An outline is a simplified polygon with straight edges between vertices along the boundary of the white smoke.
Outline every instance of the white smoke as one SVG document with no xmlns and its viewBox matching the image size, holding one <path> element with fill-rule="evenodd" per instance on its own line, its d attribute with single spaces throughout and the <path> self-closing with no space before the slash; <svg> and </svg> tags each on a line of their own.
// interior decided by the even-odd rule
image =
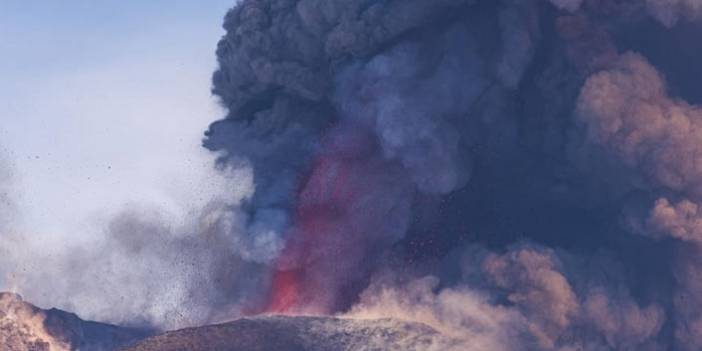
<svg viewBox="0 0 702 351">
<path fill-rule="evenodd" d="M 240 314 L 245 302 L 253 301 L 264 284 L 258 262 L 263 257 L 258 246 L 269 247 L 268 243 L 246 244 L 247 236 L 244 225 L 231 218 L 237 216 L 243 218 L 240 206 L 251 194 L 252 185 L 251 169 L 243 168 L 222 173 L 219 195 L 211 200 L 208 206 L 191 212 L 191 220 L 178 223 L 165 216 L 161 210 L 135 205 L 115 216 L 104 219 L 104 226 L 95 226 L 92 239 L 85 242 L 74 242 L 59 246 L 37 242 L 29 237 L 8 237 L 4 232 L 0 244 L 0 251 L 8 253 L 0 258 L 2 275 L 9 278 L 3 284 L 4 288 L 22 292 L 26 298 L 39 305 L 58 307 L 79 313 L 80 317 L 127 325 L 148 325 L 168 329 L 190 326 L 232 318 Z"/>
</svg>

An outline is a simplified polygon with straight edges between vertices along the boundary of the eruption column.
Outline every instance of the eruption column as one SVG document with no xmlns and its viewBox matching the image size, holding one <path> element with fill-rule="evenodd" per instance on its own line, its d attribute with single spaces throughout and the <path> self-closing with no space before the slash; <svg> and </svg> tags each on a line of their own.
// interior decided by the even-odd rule
<svg viewBox="0 0 702 351">
<path fill-rule="evenodd" d="M 371 134 L 359 126 L 342 124 L 328 131 L 322 142 L 322 150 L 313 165 L 299 192 L 287 246 L 278 260 L 272 279 L 272 292 L 265 311 L 279 313 L 329 313 L 343 308 L 351 302 L 344 296 L 346 292 L 360 289 L 359 285 L 367 274 L 370 267 L 369 262 L 385 247 L 404 234 L 411 196 L 411 188 L 398 165 L 383 159 Z"/>
</svg>

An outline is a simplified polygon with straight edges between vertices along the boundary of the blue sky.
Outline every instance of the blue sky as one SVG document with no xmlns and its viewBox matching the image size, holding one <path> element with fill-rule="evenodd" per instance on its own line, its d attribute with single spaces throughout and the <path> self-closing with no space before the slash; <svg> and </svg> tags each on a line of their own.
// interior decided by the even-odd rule
<svg viewBox="0 0 702 351">
<path fill-rule="evenodd" d="M 175 218 L 200 205 L 218 190 L 220 179 L 211 170 L 212 155 L 200 148 L 201 135 L 209 123 L 221 117 L 223 113 L 209 93 L 210 76 L 215 67 L 214 49 L 222 31 L 222 18 L 235 0 L 181 1 L 128 1 L 64 0 L 60 1 L 0 0 L 0 149 L 10 161 L 14 179 L 13 189 L 20 215 L 19 222 L 24 233 L 48 241 L 84 238 L 94 234 L 92 226 L 100 226 L 102 218 L 136 205 L 156 208 Z"/>
</svg>

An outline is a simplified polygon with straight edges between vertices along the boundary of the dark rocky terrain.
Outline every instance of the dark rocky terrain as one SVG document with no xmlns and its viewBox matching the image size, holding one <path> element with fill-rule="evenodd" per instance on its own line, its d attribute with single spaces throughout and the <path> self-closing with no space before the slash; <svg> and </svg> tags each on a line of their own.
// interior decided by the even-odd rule
<svg viewBox="0 0 702 351">
<path fill-rule="evenodd" d="M 295 317 L 270 316 L 266 317 L 244 318 L 232 322 L 204 327 L 184 329 L 149 338 L 123 351 L 265 351 L 272 350 L 303 351 L 386 350 L 410 351 L 415 350 L 461 350 L 459 343 L 443 336 L 433 329 L 422 324 L 401 322 L 389 319 L 371 320 L 356 320 L 327 317 Z"/>
<path fill-rule="evenodd" d="M 251 351 L 278 350 L 293 351 L 396 350 L 401 351 L 462 350 L 461 342 L 446 337 L 426 325 L 388 319 L 368 320 L 316 317 L 262 316 L 241 319 L 222 324 L 177 330 L 154 336 L 154 331 L 122 327 L 101 323 L 81 320 L 77 315 L 56 309 L 44 310 L 24 301 L 18 294 L 0 293 L 0 351 L 218 351 Z"/>
<path fill-rule="evenodd" d="M 131 344 L 152 334 L 152 331 L 132 328 L 127 328 L 101 323 L 82 320 L 74 314 L 56 309 L 43 310 L 23 300 L 19 295 L 8 293 L 0 293 L 0 351 L 62 351 L 73 350 L 96 351 L 111 351 Z"/>
</svg>

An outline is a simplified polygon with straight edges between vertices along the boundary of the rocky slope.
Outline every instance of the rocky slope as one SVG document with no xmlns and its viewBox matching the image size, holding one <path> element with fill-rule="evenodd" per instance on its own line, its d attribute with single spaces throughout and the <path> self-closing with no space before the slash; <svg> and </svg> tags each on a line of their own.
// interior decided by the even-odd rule
<svg viewBox="0 0 702 351">
<path fill-rule="evenodd" d="M 94 351 L 111 351 L 131 344 L 152 334 L 150 331 L 137 329 L 120 327 L 96 322 L 84 321 L 74 314 L 55 309 L 44 310 L 22 300 L 19 295 L 8 293 L 0 293 L 0 350 L 5 351 L 71 351 L 75 350 Z"/>
<path fill-rule="evenodd" d="M 274 350 L 297 351 L 324 351 L 333 350 L 337 351 L 352 350 L 356 351 L 385 350 L 409 351 L 444 350 L 462 350 L 459 342 L 443 336 L 433 329 L 422 324 L 401 322 L 389 319 L 373 320 L 356 320 L 327 317 L 298 317 L 269 316 L 241 319 L 227 323 L 197 328 L 184 329 L 149 338 L 123 351 L 261 351 Z"/>
<path fill-rule="evenodd" d="M 328 317 L 314 317 L 264 316 L 245 318 L 222 324 L 185 329 L 154 336 L 152 331 L 116 326 L 83 320 L 74 314 L 55 309 L 43 310 L 23 300 L 18 294 L 0 293 L 0 351 L 200 351 L 255 351 L 262 350 L 308 351 L 347 350 L 359 351 L 372 350 L 422 351 L 439 350 L 464 350 L 459 341 L 444 336 L 424 324 L 404 322 L 389 319 L 371 320 L 347 319 Z"/>
</svg>

